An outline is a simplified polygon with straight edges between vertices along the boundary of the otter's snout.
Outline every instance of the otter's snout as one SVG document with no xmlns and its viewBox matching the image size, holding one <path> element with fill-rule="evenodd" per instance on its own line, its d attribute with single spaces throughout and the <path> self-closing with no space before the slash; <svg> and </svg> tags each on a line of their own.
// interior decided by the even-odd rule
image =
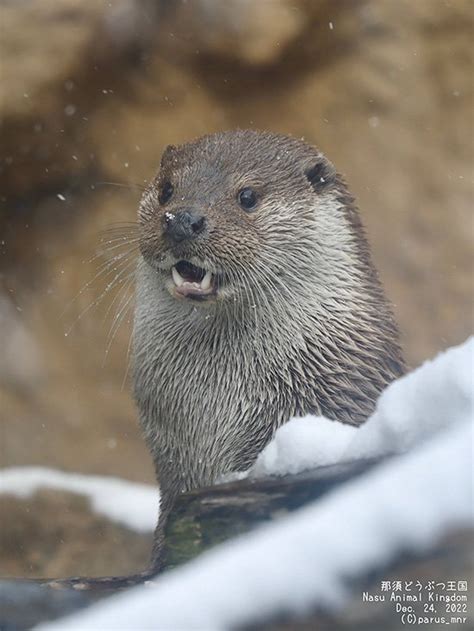
<svg viewBox="0 0 474 631">
<path fill-rule="evenodd" d="M 204 229 L 206 225 L 206 217 L 191 210 L 183 210 L 175 213 L 169 212 L 165 213 L 164 220 L 164 232 L 170 240 L 176 243 L 196 238 Z"/>
</svg>

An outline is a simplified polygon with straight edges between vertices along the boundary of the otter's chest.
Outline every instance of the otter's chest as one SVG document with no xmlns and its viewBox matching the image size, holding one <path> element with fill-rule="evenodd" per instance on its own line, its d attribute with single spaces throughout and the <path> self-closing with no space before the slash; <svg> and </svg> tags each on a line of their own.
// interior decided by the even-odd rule
<svg viewBox="0 0 474 631">
<path fill-rule="evenodd" d="M 161 428 L 188 436 L 223 431 L 235 436 L 247 432 L 253 424 L 274 428 L 286 419 L 292 412 L 292 402 L 284 395 L 288 389 L 283 388 L 275 367 L 266 358 L 266 353 L 256 346 L 251 336 L 242 336 L 209 330 L 190 329 L 177 332 L 165 327 L 156 326 L 146 336 L 148 344 L 142 353 L 139 348 L 135 353 L 135 392 L 142 414 L 142 422 L 157 429 Z M 153 344 L 148 343 L 152 336 Z"/>
<path fill-rule="evenodd" d="M 255 370 L 251 359 L 242 348 L 228 340 L 217 339 L 212 337 L 185 335 L 178 337 L 169 336 L 166 331 L 157 332 L 156 346 L 149 365 L 143 373 L 139 367 L 135 374 L 140 388 L 144 388 L 151 399 L 149 403 L 154 407 L 159 415 L 158 422 L 163 423 L 171 422 L 176 416 L 190 418 L 209 423 L 220 414 L 231 416 L 243 411 L 253 402 L 260 397 L 266 397 L 265 379 Z"/>
</svg>

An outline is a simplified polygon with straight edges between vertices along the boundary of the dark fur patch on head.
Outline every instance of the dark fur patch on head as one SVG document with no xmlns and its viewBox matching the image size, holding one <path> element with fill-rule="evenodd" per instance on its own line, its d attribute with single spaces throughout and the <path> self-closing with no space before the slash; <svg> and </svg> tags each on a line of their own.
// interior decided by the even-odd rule
<svg viewBox="0 0 474 631">
<path fill-rule="evenodd" d="M 168 145 L 165 149 L 162 155 L 161 160 L 161 167 L 162 167 L 168 162 L 172 160 L 174 156 L 176 156 L 177 151 L 177 147 L 174 145 Z"/>
<path fill-rule="evenodd" d="M 332 164 L 322 156 L 321 156 L 315 164 L 305 170 L 305 175 L 315 191 L 319 192 L 333 185 L 336 179 L 336 171 Z"/>
</svg>

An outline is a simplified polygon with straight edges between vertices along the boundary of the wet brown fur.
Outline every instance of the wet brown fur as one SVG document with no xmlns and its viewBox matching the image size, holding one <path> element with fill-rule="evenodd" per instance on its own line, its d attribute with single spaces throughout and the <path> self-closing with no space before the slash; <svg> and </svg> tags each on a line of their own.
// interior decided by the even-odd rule
<svg viewBox="0 0 474 631">
<path fill-rule="evenodd" d="M 133 349 L 135 394 L 145 435 L 154 460 L 162 496 L 160 520 L 156 531 L 155 562 L 159 562 L 166 518 L 178 493 L 211 483 L 226 472 L 249 467 L 280 425 L 293 416 L 313 414 L 359 426 L 369 415 L 381 390 L 404 370 L 396 325 L 373 265 L 358 211 L 342 177 L 318 150 L 301 141 L 275 134 L 241 130 L 207 136 L 164 152 L 159 173 L 143 196 L 139 216 L 141 230 Z M 220 290 L 216 302 L 198 303 L 170 295 L 170 268 L 182 258 L 216 273 Z M 206 229 L 197 239 L 171 244 L 165 235 L 166 213 L 175 213 L 184 208 L 199 212 L 206 217 Z M 237 203 L 238 190 L 249 185 L 259 193 L 259 206 L 247 214 Z M 176 190 L 166 204 L 159 203 L 160 192 L 169 180 Z"/>
</svg>

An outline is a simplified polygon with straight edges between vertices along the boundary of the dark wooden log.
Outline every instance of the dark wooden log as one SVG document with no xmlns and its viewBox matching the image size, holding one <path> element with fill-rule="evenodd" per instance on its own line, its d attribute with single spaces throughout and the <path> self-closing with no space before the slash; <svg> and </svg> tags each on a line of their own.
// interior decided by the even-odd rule
<svg viewBox="0 0 474 631">
<path fill-rule="evenodd" d="M 321 497 L 329 491 L 366 472 L 380 461 L 375 460 L 321 467 L 301 474 L 289 476 L 237 481 L 193 491 L 183 495 L 178 499 L 166 528 L 166 553 L 164 568 L 174 567 L 195 557 L 203 551 L 231 538 L 250 531 L 257 526 L 287 514 Z"/>
</svg>

